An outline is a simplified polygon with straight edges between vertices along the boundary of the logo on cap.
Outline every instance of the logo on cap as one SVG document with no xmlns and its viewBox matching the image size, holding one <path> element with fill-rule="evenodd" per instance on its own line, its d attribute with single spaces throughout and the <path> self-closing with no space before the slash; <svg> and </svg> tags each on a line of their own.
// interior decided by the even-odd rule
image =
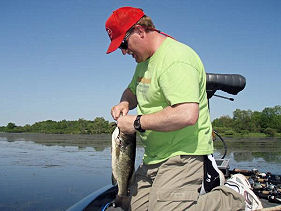
<svg viewBox="0 0 281 211">
<path fill-rule="evenodd" d="M 106 28 L 106 30 L 108 34 L 108 35 L 112 41 L 112 30 L 110 28 Z"/>
</svg>

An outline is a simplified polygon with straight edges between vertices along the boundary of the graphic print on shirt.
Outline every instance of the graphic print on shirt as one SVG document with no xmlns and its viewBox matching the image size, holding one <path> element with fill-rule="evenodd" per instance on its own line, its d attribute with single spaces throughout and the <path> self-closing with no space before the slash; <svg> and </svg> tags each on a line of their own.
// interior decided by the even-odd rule
<svg viewBox="0 0 281 211">
<path fill-rule="evenodd" d="M 138 83 L 137 88 L 139 93 L 143 93 L 141 94 L 146 95 L 150 85 L 151 81 L 151 79 L 149 78 L 142 77 L 138 77 L 137 81 Z"/>
</svg>

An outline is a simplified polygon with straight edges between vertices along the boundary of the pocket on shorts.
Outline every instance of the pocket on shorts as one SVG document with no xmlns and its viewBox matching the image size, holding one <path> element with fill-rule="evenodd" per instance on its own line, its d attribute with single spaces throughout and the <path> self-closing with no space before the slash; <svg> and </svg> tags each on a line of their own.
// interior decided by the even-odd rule
<svg viewBox="0 0 281 211">
<path fill-rule="evenodd" d="M 157 201 L 169 201 L 182 202 L 180 201 L 187 202 L 191 202 L 187 204 L 190 204 L 198 200 L 198 197 L 199 195 L 197 190 L 192 191 L 188 190 L 181 190 L 181 191 L 174 192 L 176 191 L 170 192 L 163 192 L 159 191 L 157 194 Z"/>
</svg>

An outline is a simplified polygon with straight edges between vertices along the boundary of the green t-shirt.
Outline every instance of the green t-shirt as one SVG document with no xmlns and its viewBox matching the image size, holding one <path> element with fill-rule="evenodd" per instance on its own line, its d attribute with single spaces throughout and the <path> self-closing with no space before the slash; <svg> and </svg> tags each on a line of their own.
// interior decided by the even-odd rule
<svg viewBox="0 0 281 211">
<path fill-rule="evenodd" d="M 145 61 L 138 64 L 132 80 L 128 87 L 136 95 L 138 102 L 137 110 L 139 114 L 150 114 L 160 111 L 166 107 L 181 103 L 192 102 L 199 103 L 199 118 L 195 125 L 186 127 L 175 131 L 167 132 L 161 132 L 149 130 L 140 134 L 145 149 L 143 161 L 146 164 L 155 164 L 177 155 L 204 155 L 213 153 L 213 144 L 211 136 L 212 130 L 208 108 L 208 104 L 206 90 L 206 76 L 203 65 L 198 55 L 189 47 L 170 38 L 166 38 L 165 40 L 153 55 Z"/>
</svg>

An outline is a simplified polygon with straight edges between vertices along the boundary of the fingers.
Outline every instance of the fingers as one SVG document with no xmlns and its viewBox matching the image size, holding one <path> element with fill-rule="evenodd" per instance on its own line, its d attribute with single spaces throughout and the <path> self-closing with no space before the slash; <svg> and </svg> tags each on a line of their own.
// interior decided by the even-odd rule
<svg viewBox="0 0 281 211">
<path fill-rule="evenodd" d="M 116 105 L 111 108 L 111 114 L 114 120 L 116 120 L 122 115 L 127 115 L 129 110 L 128 105 L 123 103 L 119 103 L 121 104 Z"/>
<path fill-rule="evenodd" d="M 111 113 L 111 114 L 114 120 L 116 120 L 122 115 L 126 115 L 128 114 L 128 110 L 127 108 L 117 107 L 119 106 L 114 106 L 113 108 L 112 106 Z"/>
<path fill-rule="evenodd" d="M 126 108 L 125 108 L 120 112 L 123 116 L 127 115 L 129 110 Z"/>
<path fill-rule="evenodd" d="M 116 106 L 113 106 L 111 110 L 111 114 L 114 120 L 117 120 L 119 118 L 120 114 L 120 110 L 116 109 Z"/>
<path fill-rule="evenodd" d="M 123 115 L 125 116 L 120 116 L 117 121 L 117 126 L 120 130 L 122 132 L 126 134 L 132 134 L 136 132 L 134 126 L 133 126 L 134 124 L 133 123 L 136 117 L 136 115 Z"/>
</svg>

